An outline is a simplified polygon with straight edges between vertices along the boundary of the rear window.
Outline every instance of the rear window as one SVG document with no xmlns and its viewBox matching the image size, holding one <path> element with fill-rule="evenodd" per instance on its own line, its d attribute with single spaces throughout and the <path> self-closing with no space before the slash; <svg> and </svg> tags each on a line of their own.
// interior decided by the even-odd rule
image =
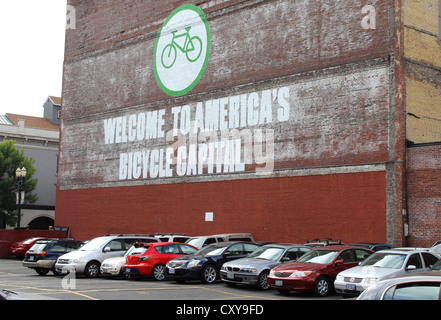
<svg viewBox="0 0 441 320">
<path fill-rule="evenodd" d="M 130 255 L 140 255 L 146 252 L 149 247 L 140 247 L 136 248 L 132 250 L 131 249 Z"/>
<path fill-rule="evenodd" d="M 31 252 L 40 252 L 44 251 L 47 245 L 47 243 L 37 243 L 33 245 L 29 250 Z"/>
</svg>

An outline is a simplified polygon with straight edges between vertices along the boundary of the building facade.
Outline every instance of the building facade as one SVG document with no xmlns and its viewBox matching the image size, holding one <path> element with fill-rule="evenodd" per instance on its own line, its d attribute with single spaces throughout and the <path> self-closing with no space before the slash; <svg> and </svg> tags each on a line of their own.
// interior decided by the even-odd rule
<svg viewBox="0 0 441 320">
<path fill-rule="evenodd" d="M 231 0 L 199 2 L 137 1 L 96 3 L 77 0 L 69 0 L 75 15 L 75 28 L 67 30 L 64 74 L 62 128 L 57 196 L 57 225 L 68 225 L 73 236 L 84 240 L 103 233 L 133 233 L 176 232 L 196 235 L 232 232 L 251 232 L 257 240 L 300 242 L 317 237 L 339 238 L 348 243 L 358 241 L 387 241 L 396 245 L 406 245 L 410 241 L 406 191 L 407 127 L 414 127 L 407 105 L 409 97 L 421 92 L 406 84 L 412 78 L 416 87 L 433 74 L 420 72 L 420 68 L 429 68 L 439 62 L 439 43 L 428 40 L 433 46 L 434 56 L 425 66 L 419 59 L 426 56 L 412 37 L 413 32 L 428 34 L 417 24 L 426 22 L 413 12 L 429 8 L 413 8 L 411 2 L 402 0 L 342 1 Z M 438 13 L 437 1 L 425 1 L 431 11 Z"/>
<path fill-rule="evenodd" d="M 21 227 L 28 227 L 31 229 L 47 229 L 51 226 L 54 226 L 55 214 L 55 203 L 59 146 L 59 139 L 60 127 L 52 117 L 35 117 L 10 113 L 7 113 L 2 119 L 0 126 L 0 141 L 9 140 L 14 140 L 17 148 L 24 148 L 24 156 L 31 157 L 35 160 L 34 166 L 36 170 L 32 178 L 39 179 L 34 193 L 38 196 L 37 202 L 25 205 L 22 209 Z M 61 107 L 61 98 L 49 96 L 43 106 L 45 115 L 53 112 L 57 114 Z"/>
</svg>

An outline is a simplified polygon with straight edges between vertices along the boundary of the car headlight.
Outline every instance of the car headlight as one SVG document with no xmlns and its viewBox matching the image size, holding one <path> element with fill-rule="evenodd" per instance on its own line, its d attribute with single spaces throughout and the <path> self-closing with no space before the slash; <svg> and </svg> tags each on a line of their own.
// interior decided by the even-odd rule
<svg viewBox="0 0 441 320">
<path fill-rule="evenodd" d="M 200 264 L 201 260 L 190 260 L 187 265 L 188 268 L 192 268 L 198 266 Z"/>
<path fill-rule="evenodd" d="M 244 272 L 251 273 L 257 273 L 257 269 L 255 268 L 242 268 L 243 273 Z"/>
<path fill-rule="evenodd" d="M 313 272 L 311 271 L 295 271 L 289 276 L 292 277 L 305 277 L 311 274 Z"/>
<path fill-rule="evenodd" d="M 368 277 L 365 279 L 365 283 L 368 284 L 373 284 L 378 282 L 378 278 L 374 277 Z"/>
<path fill-rule="evenodd" d="M 337 281 L 344 281 L 344 276 L 341 275 L 337 275 L 336 280 Z"/>
<path fill-rule="evenodd" d="M 77 263 L 81 261 L 81 259 L 69 259 L 68 262 L 70 264 Z"/>
</svg>

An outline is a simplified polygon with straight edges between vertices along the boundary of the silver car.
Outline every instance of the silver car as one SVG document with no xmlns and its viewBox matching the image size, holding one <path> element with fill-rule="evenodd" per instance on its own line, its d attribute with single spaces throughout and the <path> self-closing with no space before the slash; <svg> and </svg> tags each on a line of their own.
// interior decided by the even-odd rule
<svg viewBox="0 0 441 320">
<path fill-rule="evenodd" d="M 101 263 L 108 258 L 118 257 L 122 257 L 127 250 L 136 242 L 161 242 L 157 238 L 149 236 L 135 235 L 109 235 L 101 237 L 95 238 L 87 243 L 79 249 L 66 254 L 59 257 L 55 265 L 56 272 L 63 273 L 74 272 L 77 274 L 83 274 L 87 277 L 91 278 L 98 277 L 100 274 Z"/>
<path fill-rule="evenodd" d="M 305 253 L 311 251 L 312 249 L 306 246 L 295 244 L 268 244 L 257 249 L 248 256 L 248 257 L 224 263 L 220 271 L 220 276 L 221 280 L 228 284 L 239 284 L 255 286 L 262 290 L 268 290 L 267 277 L 271 269 L 276 266 L 289 261 L 294 261 Z"/>
<path fill-rule="evenodd" d="M 429 271 L 427 272 L 415 273 L 383 280 L 371 286 L 362 293 L 356 300 L 440 300 L 441 271 Z"/>
<path fill-rule="evenodd" d="M 439 255 L 423 250 L 417 250 L 402 248 L 398 249 L 384 250 L 376 252 L 367 258 L 358 266 L 343 271 L 338 274 L 334 283 L 335 290 L 344 297 L 349 296 L 357 296 L 371 285 L 376 283 L 381 280 L 412 273 L 427 271 L 440 259 Z"/>
</svg>

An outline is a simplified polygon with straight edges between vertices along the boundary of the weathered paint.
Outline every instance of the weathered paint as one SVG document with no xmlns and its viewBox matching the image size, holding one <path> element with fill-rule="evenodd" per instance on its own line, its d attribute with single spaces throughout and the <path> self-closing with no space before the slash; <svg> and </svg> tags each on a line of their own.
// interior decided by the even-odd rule
<svg viewBox="0 0 441 320">
<path fill-rule="evenodd" d="M 305 0 L 293 1 L 272 0 L 188 2 L 200 6 L 210 24 L 211 50 L 207 68 L 197 85 L 184 97 L 170 97 L 158 86 L 153 70 L 152 61 L 157 32 L 171 12 L 181 5 L 180 1 L 147 2 L 138 0 L 97 2 L 72 0 L 67 3 L 76 8 L 76 29 L 67 31 L 63 97 L 63 115 L 57 202 L 57 225 L 71 225 L 73 236 L 90 237 L 103 232 L 184 232 L 192 234 L 237 231 L 253 232 L 260 240 L 299 241 L 316 236 L 329 236 L 356 242 L 361 234 L 373 240 L 403 243 L 402 212 L 404 205 L 405 114 L 404 67 L 402 51 L 401 0 L 379 0 L 370 2 L 376 12 L 374 29 L 366 28 L 365 2 L 360 0 L 334 1 Z M 145 112 L 163 110 L 169 115 L 172 108 L 241 95 L 278 91 L 289 88 L 289 121 L 276 121 L 248 126 L 244 130 L 269 130 L 274 133 L 274 168 L 269 176 L 257 176 L 254 166 L 247 166 L 244 171 L 230 174 L 175 177 L 166 179 L 118 180 L 118 161 L 121 155 L 141 148 L 156 149 L 170 145 L 164 137 L 146 142 L 105 144 L 104 121 Z M 206 225 L 201 220 L 206 212 L 214 212 L 214 224 Z M 165 115 L 163 133 L 173 130 L 172 118 Z"/>
</svg>

